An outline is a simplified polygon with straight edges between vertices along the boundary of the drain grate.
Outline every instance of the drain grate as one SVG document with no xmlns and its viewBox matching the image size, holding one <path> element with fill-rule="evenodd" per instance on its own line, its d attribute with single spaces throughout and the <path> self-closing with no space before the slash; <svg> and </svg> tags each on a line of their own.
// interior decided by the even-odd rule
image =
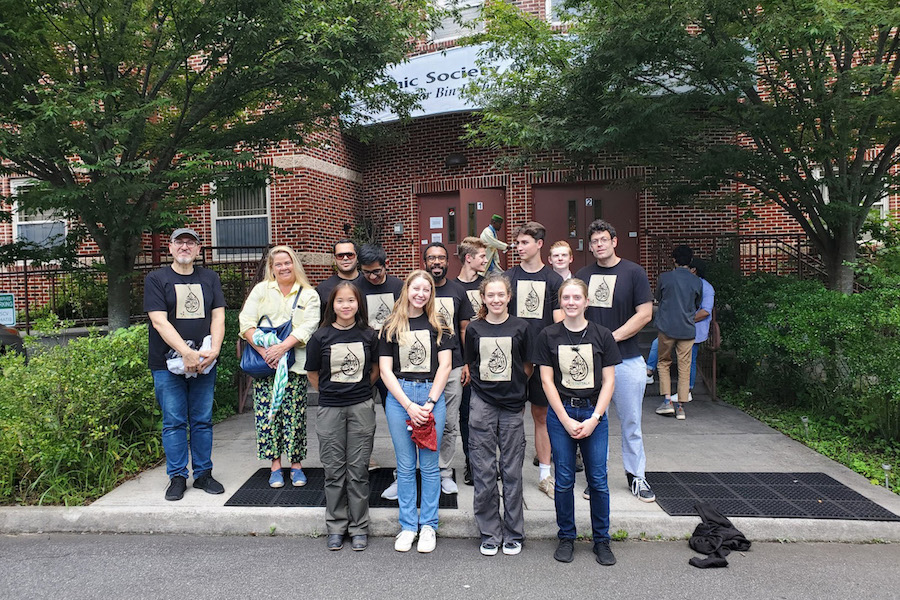
<svg viewBox="0 0 900 600">
<path fill-rule="evenodd" d="M 694 505 L 697 501 L 708 502 L 726 516 L 747 517 L 834 519 L 890 521 L 900 521 L 900 517 L 823 473 L 757 473 L 647 472 L 646 477 L 657 496 L 657 503 L 671 516 L 696 516 Z"/>
<path fill-rule="evenodd" d="M 269 488 L 268 481 L 270 470 L 266 468 L 260 468 L 226 501 L 225 506 L 241 506 L 250 507 L 269 506 L 292 507 L 325 507 L 324 472 L 323 468 L 303 468 L 308 480 L 308 484 L 297 489 L 291 485 L 289 469 L 284 469 L 285 486 L 277 489 Z M 381 507 L 394 508 L 398 507 L 397 501 L 384 500 L 379 496 L 393 481 L 393 469 L 381 468 L 370 472 L 370 507 Z M 439 502 L 439 509 L 454 509 L 458 508 L 456 495 L 447 495 L 442 493 Z M 419 480 L 417 471 L 417 484 Z"/>
</svg>

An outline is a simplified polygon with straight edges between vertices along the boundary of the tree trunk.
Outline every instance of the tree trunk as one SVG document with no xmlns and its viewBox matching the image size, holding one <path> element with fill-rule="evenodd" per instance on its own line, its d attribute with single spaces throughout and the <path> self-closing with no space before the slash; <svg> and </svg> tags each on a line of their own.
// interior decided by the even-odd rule
<svg viewBox="0 0 900 600">
<path fill-rule="evenodd" d="M 131 313 L 131 295 L 134 282 L 133 274 L 136 251 L 129 247 L 128 242 L 120 241 L 127 247 L 121 248 L 112 247 L 116 244 L 116 239 L 111 239 L 109 253 L 107 257 L 108 281 L 108 318 L 109 330 L 112 331 L 129 326 Z"/>
<path fill-rule="evenodd" d="M 856 233 L 849 227 L 837 231 L 836 244 L 832 246 L 834 255 L 824 257 L 828 273 L 828 288 L 846 294 L 853 294 L 855 277 L 854 271 L 848 264 L 856 260 L 857 254 L 857 246 Z"/>
</svg>

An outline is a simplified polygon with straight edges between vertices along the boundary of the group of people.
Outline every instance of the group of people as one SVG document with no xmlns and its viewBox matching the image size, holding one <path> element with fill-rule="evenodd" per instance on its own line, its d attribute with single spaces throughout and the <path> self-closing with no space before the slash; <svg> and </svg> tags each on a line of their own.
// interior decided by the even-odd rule
<svg viewBox="0 0 900 600">
<path fill-rule="evenodd" d="M 305 486 L 307 391 L 319 390 L 316 432 L 325 475 L 327 548 L 339 551 L 348 537 L 353 551 L 367 548 L 369 475 L 375 428 L 375 395 L 382 400 L 396 458 L 396 480 L 383 496 L 399 500 L 399 527 L 395 550 L 429 552 L 435 549 L 439 494 L 459 492 L 451 467 L 460 435 L 465 456 L 464 482 L 474 486 L 474 511 L 484 555 L 519 554 L 525 538 L 523 509 L 524 411 L 528 402 L 533 416 L 538 488 L 554 500 L 559 530 L 556 560 L 573 561 L 575 537 L 574 494 L 576 468 L 585 470 L 596 561 L 605 566 L 616 563 L 609 546 L 608 407 L 614 404 L 621 423 L 623 464 L 629 488 L 637 499 L 653 503 L 655 496 L 646 480 L 640 411 L 648 373 L 634 336 L 652 319 L 653 298 L 645 270 L 616 254 L 617 233 L 611 224 L 599 219 L 589 226 L 590 246 L 596 262 L 571 275 L 572 250 L 565 241 L 550 247 L 550 267 L 541 258 L 547 230 L 537 222 L 527 222 L 513 232 L 519 265 L 498 273 L 483 238 L 465 238 L 459 245 L 460 275 L 448 279 L 449 253 L 440 241 L 426 245 L 422 255 L 424 268 L 410 272 L 403 281 L 387 273 L 387 255 L 382 247 L 339 240 L 333 247 L 335 274 L 313 289 L 293 249 L 279 245 L 268 251 L 264 279 L 252 289 L 240 313 L 240 335 L 275 373 L 253 381 L 258 457 L 271 462 L 269 486 Z M 170 482 L 165 494 L 168 501 L 183 498 L 188 474 L 188 429 L 195 487 L 214 494 L 225 491 L 211 475 L 211 409 L 216 360 L 224 338 L 224 299 L 216 273 L 193 264 L 199 253 L 200 237 L 194 230 L 177 229 L 170 238 L 173 266 L 149 274 L 145 286 L 145 307 L 150 317 L 150 365 L 164 417 L 163 440 Z M 291 321 L 290 334 L 281 340 L 262 324 L 277 325 Z M 166 360 L 182 359 L 184 369 L 177 376 Z M 491 225 L 494 239 L 503 219 L 495 215 Z M 421 475 L 421 499 L 416 482 L 417 465 Z M 285 454 L 291 465 L 287 472 L 280 461 Z M 498 478 L 503 485 L 501 514 Z"/>
</svg>

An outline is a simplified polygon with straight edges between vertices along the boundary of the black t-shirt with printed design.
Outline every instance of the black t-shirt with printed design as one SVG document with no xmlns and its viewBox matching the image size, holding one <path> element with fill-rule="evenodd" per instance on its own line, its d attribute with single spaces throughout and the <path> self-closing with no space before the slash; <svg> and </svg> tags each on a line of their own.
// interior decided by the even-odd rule
<svg viewBox="0 0 900 600">
<path fill-rule="evenodd" d="M 395 338 L 387 340 L 383 332 L 379 337 L 378 348 L 378 356 L 389 356 L 393 358 L 392 370 L 395 376 L 400 379 L 415 380 L 421 381 L 434 379 L 438 366 L 438 352 L 444 350 L 453 350 L 457 345 L 457 337 L 444 330 L 440 345 L 436 342 L 437 337 L 436 332 L 428 321 L 425 314 L 409 319 L 409 331 L 399 340 Z"/>
<path fill-rule="evenodd" d="M 482 319 L 472 321 L 467 328 L 465 342 L 465 359 L 469 367 L 473 389 L 478 396 L 489 404 L 516 412 L 522 409 L 526 403 L 528 378 L 525 373 L 524 364 L 529 361 L 532 350 L 528 324 L 525 320 L 510 315 L 504 323 L 494 324 Z"/>
<path fill-rule="evenodd" d="M 363 402 L 372 397 L 370 378 L 372 366 L 376 361 L 377 333 L 370 328 L 362 329 L 357 327 L 347 330 L 338 329 L 331 325 L 320 327 L 307 342 L 305 370 L 319 373 L 319 405 L 333 407 L 349 406 Z"/>
<path fill-rule="evenodd" d="M 456 281 L 465 291 L 468 299 L 472 307 L 473 313 L 473 319 L 475 319 L 477 314 L 480 309 L 482 303 L 479 288 L 484 278 L 482 275 L 478 275 L 472 282 L 465 282 L 457 278 Z"/>
<path fill-rule="evenodd" d="M 144 312 L 163 311 L 167 313 L 167 318 L 184 341 L 196 349 L 200 349 L 204 337 L 210 335 L 212 309 L 224 308 L 226 304 L 219 276 L 215 271 L 194 265 L 191 275 L 181 275 L 169 266 L 149 273 L 145 279 L 144 296 Z M 150 327 L 148 361 L 150 370 L 165 370 L 167 355 L 173 350 L 153 327 Z"/>
<path fill-rule="evenodd" d="M 509 306 L 510 314 L 524 319 L 528 322 L 530 338 L 535 341 L 543 329 L 553 323 L 553 311 L 560 308 L 558 293 L 563 282 L 562 278 L 549 267 L 545 265 L 538 271 L 534 273 L 527 272 L 520 265 L 506 271 L 504 275 L 511 281 L 512 296 Z"/>
<path fill-rule="evenodd" d="M 561 398 L 575 397 L 596 400 L 602 386 L 602 368 L 622 363 L 618 347 L 609 329 L 589 321 L 584 331 L 576 332 L 569 331 L 562 322 L 553 324 L 542 331 L 537 341 L 533 356 L 535 365 L 549 366 L 553 368 L 555 384 Z"/>
<path fill-rule="evenodd" d="M 440 316 L 452 329 L 455 336 L 459 337 L 460 322 L 473 320 L 474 313 L 470 302 L 463 287 L 454 280 L 445 280 L 444 285 L 435 288 L 435 308 Z M 452 368 L 460 367 L 464 364 L 461 345 L 457 343 L 457 347 L 453 351 L 453 357 Z"/>
<path fill-rule="evenodd" d="M 365 300 L 369 324 L 374 330 L 379 331 L 393 310 L 394 304 L 399 297 L 403 287 L 403 281 L 396 277 L 387 274 L 384 282 L 379 285 L 373 285 L 363 275 L 355 282 Z"/>
<path fill-rule="evenodd" d="M 331 276 L 322 282 L 315 288 L 320 297 L 320 304 L 323 313 L 332 290 L 340 283 L 344 281 L 348 281 L 359 286 L 360 281 L 364 279 L 359 273 L 356 278 L 347 280 L 341 277 L 336 273 Z"/>
<path fill-rule="evenodd" d="M 636 306 L 654 301 L 646 271 L 635 263 L 626 259 L 621 259 L 614 267 L 603 268 L 594 263 L 579 270 L 576 276 L 587 284 L 589 305 L 586 312 L 587 319 L 599 324 L 612 331 L 618 329 L 634 315 Z M 618 343 L 619 349 L 623 360 L 641 355 L 636 335 Z"/>
</svg>

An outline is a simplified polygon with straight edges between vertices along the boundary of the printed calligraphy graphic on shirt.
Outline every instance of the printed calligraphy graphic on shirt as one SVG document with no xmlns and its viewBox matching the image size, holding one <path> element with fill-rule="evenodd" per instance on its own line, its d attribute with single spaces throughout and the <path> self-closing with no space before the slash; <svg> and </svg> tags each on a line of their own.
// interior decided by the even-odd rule
<svg viewBox="0 0 900 600">
<path fill-rule="evenodd" d="M 435 307 L 440 317 L 453 333 L 455 333 L 455 323 L 454 319 L 455 313 L 453 298 L 449 297 L 435 297 Z"/>
<path fill-rule="evenodd" d="M 400 371 L 410 373 L 428 373 L 431 369 L 431 342 L 430 331 L 426 330 L 412 330 L 400 336 L 399 358 L 400 360 Z"/>
<path fill-rule="evenodd" d="M 176 295 L 176 306 L 175 319 L 205 319 L 205 313 L 202 284 L 189 283 L 191 284 L 174 284 Z"/>
<path fill-rule="evenodd" d="M 479 290 L 466 290 L 467 297 L 472 307 L 473 312 L 477 314 L 480 309 L 481 305 L 481 299 Z"/>
<path fill-rule="evenodd" d="M 568 345 L 560 345 L 558 355 L 560 373 L 562 377 L 561 384 L 565 387 L 572 390 L 583 389 L 592 389 L 594 385 L 594 369 L 592 349 L 591 344 L 579 344 L 574 346 Z"/>
<path fill-rule="evenodd" d="M 588 292 L 589 305 L 593 307 L 606 308 L 611 308 L 613 304 L 614 293 L 617 275 L 605 275 L 593 274 L 590 279 Z"/>
<path fill-rule="evenodd" d="M 516 294 L 517 316 L 521 318 L 536 319 L 542 319 L 543 317 L 546 286 L 546 281 L 520 280 L 517 283 Z"/>
<path fill-rule="evenodd" d="M 353 342 L 349 343 L 334 343 L 331 348 L 330 360 L 331 380 L 337 383 L 358 383 L 362 380 L 363 372 L 363 365 L 362 363 L 365 359 L 365 352 L 362 342 Z"/>
<path fill-rule="evenodd" d="M 512 337 L 480 337 L 479 342 L 479 353 L 480 359 L 479 376 L 482 381 L 511 381 L 513 368 L 512 361 Z"/>
<path fill-rule="evenodd" d="M 383 294 L 372 294 L 366 296 L 368 316 L 369 316 L 369 326 L 378 331 L 382 328 L 386 320 L 391 313 L 394 302 L 394 297 L 392 293 L 385 293 Z"/>
</svg>

